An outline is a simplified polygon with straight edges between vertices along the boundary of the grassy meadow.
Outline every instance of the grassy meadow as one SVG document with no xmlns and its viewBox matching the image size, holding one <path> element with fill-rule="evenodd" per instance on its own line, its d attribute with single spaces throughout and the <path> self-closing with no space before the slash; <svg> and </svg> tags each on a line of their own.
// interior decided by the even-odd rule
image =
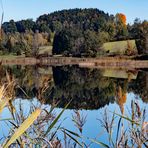
<svg viewBox="0 0 148 148">
<path fill-rule="evenodd" d="M 126 40 L 124 41 L 120 41 L 110 42 L 104 43 L 102 47 L 100 47 L 99 52 L 98 50 L 97 57 L 99 57 L 113 55 L 122 55 L 124 59 L 124 55 L 130 55 L 137 53 L 137 49 L 136 45 L 135 40 Z M 53 48 L 52 44 L 50 45 L 45 46 L 41 46 L 37 49 L 38 51 L 38 55 L 51 56 L 52 54 L 52 48 Z M 5 55 L 1 54 L 0 57 L 0 59 L 14 59 L 18 57 L 25 57 L 25 55 L 23 52 L 22 55 L 17 55 L 12 53 L 10 54 L 3 54 Z"/>
<path fill-rule="evenodd" d="M 43 46 L 39 47 L 39 54 L 44 54 L 48 53 L 48 55 L 52 55 L 52 46 L 50 45 L 48 46 Z"/>
<path fill-rule="evenodd" d="M 127 53 L 128 52 L 135 52 L 133 53 L 137 52 L 137 48 L 136 45 L 135 40 L 127 40 L 123 41 L 119 41 L 111 42 L 104 43 L 102 47 L 101 48 L 103 51 L 109 54 L 116 54 L 123 55 Z"/>
</svg>

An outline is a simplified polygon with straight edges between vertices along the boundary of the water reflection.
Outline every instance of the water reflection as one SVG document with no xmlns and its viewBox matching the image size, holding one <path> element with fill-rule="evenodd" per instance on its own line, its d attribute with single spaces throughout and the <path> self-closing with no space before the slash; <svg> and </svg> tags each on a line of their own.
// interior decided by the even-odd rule
<svg viewBox="0 0 148 148">
<path fill-rule="evenodd" d="M 20 119 L 24 122 L 24 118 L 30 114 L 30 109 L 40 107 L 44 112 L 47 108 L 49 110 L 45 112 L 47 116 L 40 116 L 45 118 L 45 122 L 42 117 L 42 123 L 45 127 L 40 129 L 41 125 L 40 123 L 38 128 L 36 122 L 41 121 L 39 120 L 36 121 L 33 128 L 31 128 L 31 137 L 35 140 L 37 139 L 35 133 L 34 135 L 34 130 L 38 131 L 42 130 L 39 135 L 38 139 L 39 138 L 43 137 L 46 131 L 46 127 L 51 124 L 52 116 L 54 119 L 57 115 L 49 113 L 52 106 L 56 106 L 55 111 L 59 114 L 62 109 L 72 100 L 72 101 L 60 119 L 60 124 L 59 121 L 57 127 L 60 125 L 62 129 L 62 127 L 72 131 L 77 131 L 76 133 L 86 137 L 94 138 L 98 138 L 97 135 L 102 135 L 99 136 L 99 140 L 106 144 L 110 145 L 109 141 L 110 140 L 106 141 L 107 135 L 101 127 L 103 123 L 103 125 L 107 126 L 107 131 L 110 135 L 112 129 L 115 131 L 112 136 L 112 138 L 116 143 L 117 125 L 121 119 L 119 115 L 118 118 L 114 119 L 114 123 L 113 125 L 112 119 L 113 115 L 113 111 L 121 115 L 126 115 L 135 122 L 143 120 L 141 125 L 147 121 L 142 119 L 146 110 L 142 112 L 143 108 L 146 108 L 147 104 L 148 96 L 148 89 L 147 85 L 148 73 L 143 71 L 133 70 L 120 70 L 115 69 L 113 70 L 109 69 L 105 70 L 93 69 L 80 68 L 76 66 L 54 67 L 42 67 L 34 66 L 32 67 L 28 66 L 25 67 L 17 66 L 12 67 L 1 67 L 0 74 L 1 80 L 1 84 L 5 83 L 7 79 L 8 80 L 15 81 L 15 85 L 13 95 L 16 99 L 8 103 L 11 108 L 6 108 L 3 112 L 2 119 L 9 118 L 11 117 L 11 113 L 16 114 L 16 125 L 21 125 L 17 123 Z M 4 133 L 3 135 L 0 133 L 0 137 L 6 137 L 10 134 L 7 130 L 6 126 L 2 122 L 0 130 Z M 128 127 L 128 123 L 121 122 L 121 130 L 123 127 L 123 134 L 122 132 L 119 134 L 124 135 L 124 127 L 127 128 Z M 84 141 L 87 146 L 98 147 L 98 145 L 95 145 L 88 140 L 84 140 Z M 65 133 L 60 134 L 55 134 L 53 139 L 57 137 L 64 140 Z M 129 131 L 124 138 L 123 143 L 126 143 L 126 136 L 130 135 Z M 109 117 L 105 117 L 104 113 L 104 109 L 109 111 L 105 114 Z M 104 119 L 101 125 L 98 120 L 102 118 Z M 17 112 L 12 111 L 13 105 Z M 52 136 L 52 133 L 49 134 L 49 140 Z M 132 121 L 130 127 L 134 128 Z M 116 123 L 115 129 L 111 127 Z M 10 74 L 9 78 L 6 74 L 6 72 Z M 80 139 L 80 140 L 83 144 L 83 140 L 84 139 Z M 139 128 L 135 133 L 139 132 Z M 118 139 L 119 139 L 123 136 L 119 136 Z M 8 125 L 11 125 L 9 121 Z M 9 113 L 8 109 L 11 111 Z M 110 128 L 108 131 L 108 127 Z M 131 143 L 130 141 L 127 142 Z"/>
<path fill-rule="evenodd" d="M 1 67 L 0 74 L 1 78 L 1 82 L 5 82 L 6 80 L 5 72 L 7 71 L 12 76 L 16 79 L 17 84 L 18 84 L 15 90 L 16 96 L 23 99 L 31 99 L 35 97 L 42 103 L 47 104 L 54 104 L 58 102 L 58 107 L 63 108 L 71 99 L 72 101 L 70 105 L 69 104 L 69 109 L 90 109 L 88 110 L 98 109 L 110 103 L 116 102 L 120 107 L 122 113 L 123 111 L 123 106 L 126 101 L 126 97 L 127 93 L 133 92 L 135 95 L 140 97 L 144 102 L 148 102 L 148 73 L 146 72 L 134 70 L 133 71 L 123 70 L 113 70 L 109 69 L 105 70 L 94 69 L 80 68 L 77 66 L 53 67 L 43 67 L 31 66 L 33 67 L 28 66 L 24 67 L 18 66 L 11 67 Z"/>
</svg>

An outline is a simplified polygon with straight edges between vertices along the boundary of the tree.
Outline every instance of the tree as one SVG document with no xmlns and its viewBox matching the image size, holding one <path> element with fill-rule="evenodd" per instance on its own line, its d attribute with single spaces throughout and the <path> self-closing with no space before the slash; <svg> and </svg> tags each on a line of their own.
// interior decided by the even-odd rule
<svg viewBox="0 0 148 148">
<path fill-rule="evenodd" d="M 5 22 L 2 26 L 2 29 L 5 31 L 3 32 L 15 33 L 17 30 L 16 24 L 15 24 L 14 20 L 10 20 L 9 22 Z"/>
<path fill-rule="evenodd" d="M 16 43 L 13 48 L 13 52 L 17 54 L 15 55 L 21 55 L 23 51 L 24 53 L 26 51 L 26 47 L 24 43 L 20 41 Z"/>
<path fill-rule="evenodd" d="M 129 30 L 131 37 L 132 35 L 132 38 L 136 39 L 136 42 L 139 55 L 140 54 L 147 54 L 148 52 L 148 46 L 147 48 L 148 44 L 148 21 L 144 20 L 146 21 L 141 22 L 140 19 L 135 19 L 134 23 L 131 27 L 130 32 Z"/>
<path fill-rule="evenodd" d="M 9 34 L 8 39 L 5 46 L 8 50 L 9 54 L 10 53 L 14 51 L 13 48 L 16 42 L 16 38 L 15 40 L 14 36 L 10 35 Z"/>
<path fill-rule="evenodd" d="M 53 45 L 53 54 L 61 54 L 65 52 L 63 51 L 70 51 L 71 47 L 70 42 L 70 31 L 65 29 L 66 30 L 62 30 L 61 32 L 56 33 L 54 38 Z"/>
<path fill-rule="evenodd" d="M 125 15 L 121 13 L 117 13 L 116 16 L 116 21 L 125 25 L 126 27 L 126 16 Z"/>
<path fill-rule="evenodd" d="M 121 13 L 117 13 L 115 18 L 116 28 L 117 32 L 116 33 L 116 38 L 119 40 L 126 39 L 128 35 L 128 32 L 126 24 L 126 16 L 125 15 Z"/>
<path fill-rule="evenodd" d="M 75 30 L 71 29 L 65 29 L 63 30 L 55 35 L 55 36 L 53 44 L 53 54 L 64 54 L 68 55 L 70 54 L 73 56 L 82 56 L 80 55 L 87 56 L 96 56 L 97 52 L 104 42 L 110 41 L 109 40 L 109 35 L 107 32 L 103 32 L 103 31 L 98 33 L 94 31 L 89 30 L 83 31 L 82 31 L 78 29 Z"/>
<path fill-rule="evenodd" d="M 46 33 L 44 32 L 49 33 L 51 32 L 51 29 L 45 24 L 41 24 L 39 27 L 40 32 L 43 32 Z"/>
<path fill-rule="evenodd" d="M 140 50 L 141 48 L 141 53 L 146 54 L 148 54 L 148 21 L 143 21 L 141 25 L 138 27 L 140 27 L 139 30 L 139 34 L 142 48 L 141 46 Z"/>
<path fill-rule="evenodd" d="M 52 31 L 53 31 L 57 32 L 62 30 L 62 23 L 59 21 L 53 21 L 52 24 Z"/>
<path fill-rule="evenodd" d="M 116 34 L 116 26 L 114 22 L 109 22 L 105 24 L 104 27 L 105 27 L 104 32 L 108 33 L 109 37 L 109 40 L 114 40 L 114 38 Z"/>
<path fill-rule="evenodd" d="M 33 31 L 35 23 L 32 19 L 26 19 L 28 20 L 23 20 L 16 22 L 16 26 L 18 31 L 20 32 L 24 32 L 28 30 L 29 31 Z"/>
<path fill-rule="evenodd" d="M 104 42 L 108 41 L 109 40 L 109 36 L 108 33 L 104 32 L 101 32 L 97 33 L 93 31 L 88 30 L 84 32 L 84 36 L 85 40 L 84 45 L 84 52 L 88 54 L 90 56 L 96 56 L 97 52 Z"/>
</svg>

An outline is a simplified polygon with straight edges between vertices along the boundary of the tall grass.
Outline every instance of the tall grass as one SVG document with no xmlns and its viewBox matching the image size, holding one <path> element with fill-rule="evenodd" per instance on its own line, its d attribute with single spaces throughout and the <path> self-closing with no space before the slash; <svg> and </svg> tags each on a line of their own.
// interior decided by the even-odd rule
<svg viewBox="0 0 148 148">
<path fill-rule="evenodd" d="M 69 104 L 66 105 L 66 106 L 57 117 L 54 117 L 53 113 L 54 108 L 51 108 L 49 111 L 44 108 L 42 110 L 42 106 L 36 106 L 32 105 L 29 112 L 27 116 L 24 114 L 24 110 L 20 101 L 19 109 L 17 108 L 16 110 L 15 103 L 13 106 L 13 100 L 15 97 L 15 92 L 14 92 L 16 85 L 14 77 L 10 75 L 6 72 L 7 82 L 4 84 L 0 86 L 0 113 L 2 113 L 5 107 L 8 108 L 10 113 L 12 117 L 8 119 L 2 119 L 0 116 L 0 122 L 8 122 L 5 124 L 9 124 L 10 126 L 9 130 L 8 128 L 9 133 L 8 137 L 4 137 L 5 139 L 3 142 L 2 147 L 6 148 L 10 146 L 17 146 L 23 147 L 26 145 L 37 145 L 41 146 L 50 144 L 51 147 L 54 142 L 55 142 L 55 136 L 52 135 L 52 132 L 50 132 L 55 126 L 61 116 L 66 108 L 67 108 Z M 57 132 L 57 128 L 56 130 L 55 134 Z M 48 129 L 47 125 L 49 125 Z"/>
<path fill-rule="evenodd" d="M 113 112 L 112 113 L 112 117 L 109 115 L 111 114 L 108 110 L 108 112 L 105 110 L 103 118 L 100 120 L 99 120 L 103 127 L 107 133 L 109 138 L 108 143 L 109 141 L 109 147 L 115 148 L 126 147 L 124 148 L 135 147 L 141 148 L 144 147 L 148 147 L 148 138 L 147 129 L 146 129 L 148 125 L 146 121 L 145 122 L 146 113 L 146 109 L 141 109 L 138 103 L 134 101 L 131 101 L 131 111 L 130 116 L 120 115 L 119 113 Z M 115 137 L 112 137 L 112 133 L 114 132 Z M 116 117 L 116 121 L 115 119 Z M 116 130 L 116 134 L 115 132 Z M 103 144 L 105 144 L 104 142 Z"/>
</svg>

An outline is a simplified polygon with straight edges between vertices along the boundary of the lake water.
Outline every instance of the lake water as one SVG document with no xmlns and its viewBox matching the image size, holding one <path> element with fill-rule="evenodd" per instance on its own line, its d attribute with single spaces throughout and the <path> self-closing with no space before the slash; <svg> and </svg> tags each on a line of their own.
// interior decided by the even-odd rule
<svg viewBox="0 0 148 148">
<path fill-rule="evenodd" d="M 128 145 L 136 145 L 131 137 L 131 133 L 133 125 L 129 119 L 133 120 L 139 123 L 139 120 L 143 118 L 143 112 L 146 112 L 144 122 L 148 121 L 147 111 L 148 103 L 148 74 L 147 69 L 138 70 L 118 69 L 96 69 L 80 68 L 77 66 L 51 67 L 25 66 L 26 67 L 16 66 L 11 67 L 7 66 L 3 66 L 0 71 L 1 83 L 7 82 L 6 71 L 15 82 L 16 86 L 14 90 L 14 98 L 12 103 L 15 108 L 15 113 L 21 114 L 22 112 L 27 117 L 32 107 L 39 107 L 43 109 L 50 110 L 51 106 L 54 106 L 53 117 L 58 115 L 69 102 L 70 103 L 51 132 L 54 132 L 59 125 L 64 128 L 78 134 L 83 137 L 81 138 L 76 137 L 81 143 L 85 143 L 83 147 L 102 147 L 102 145 L 95 144 L 98 141 L 113 147 L 113 143 L 119 142 L 121 140 L 120 144 L 127 140 Z M 0 143 L 2 143 L 10 133 L 10 129 L 14 126 L 8 121 L 0 121 Z M 68 137 L 67 144 L 64 139 L 66 135 L 59 129 L 55 136 L 59 139 L 64 147 L 80 147 L 73 143 L 77 142 Z M 11 111 L 11 107 L 6 107 L 1 114 L 1 119 L 12 118 L 13 115 Z M 112 126 L 112 144 L 109 140 L 109 135 L 104 127 L 105 119 L 109 125 Z M 128 117 L 127 119 L 122 119 L 120 125 L 119 122 L 121 116 Z M 115 118 L 112 124 L 110 123 L 115 114 Z M 118 131 L 118 126 L 120 126 L 119 132 Z M 74 137 L 73 133 L 69 133 Z M 144 138 L 148 138 L 146 134 Z M 95 138 L 95 142 L 91 140 Z M 45 127 L 49 126 L 49 122 L 46 126 Z M 20 121 L 13 121 L 15 122 L 21 122 Z M 134 111 L 134 117 L 132 116 Z"/>
</svg>

